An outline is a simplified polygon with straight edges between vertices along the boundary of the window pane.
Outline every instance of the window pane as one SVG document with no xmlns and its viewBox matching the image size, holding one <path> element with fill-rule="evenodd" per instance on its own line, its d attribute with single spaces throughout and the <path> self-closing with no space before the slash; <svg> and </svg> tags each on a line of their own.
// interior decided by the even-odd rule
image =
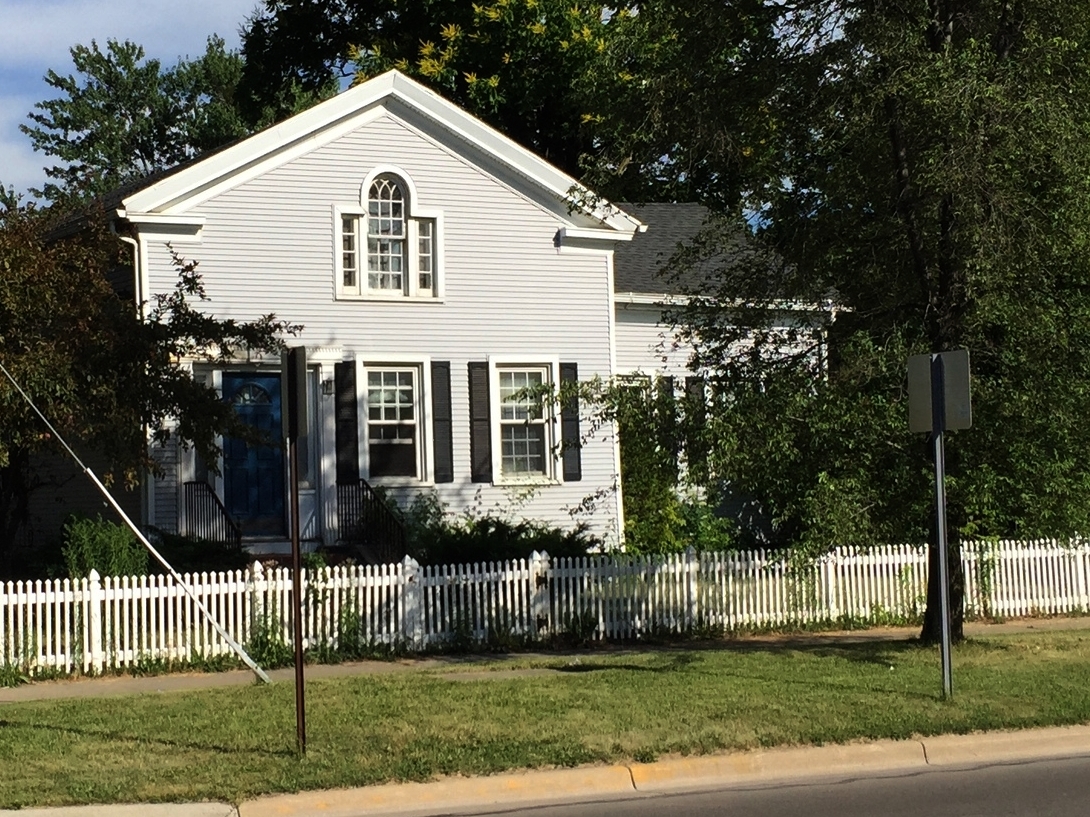
<svg viewBox="0 0 1090 817">
<path fill-rule="evenodd" d="M 541 424 L 504 424 L 501 430 L 501 470 L 504 475 L 545 474 L 545 427 Z"/>
<path fill-rule="evenodd" d="M 342 217 L 342 285 L 347 288 L 355 288 L 357 284 L 357 277 L 358 269 L 356 247 L 356 219 L 352 217 Z"/>
<path fill-rule="evenodd" d="M 433 279 L 435 246 L 434 237 L 434 222 L 430 220 L 420 220 L 418 224 L 418 287 L 422 294 L 433 294 L 434 277 Z"/>
<path fill-rule="evenodd" d="M 539 371 L 504 370 L 499 372 L 501 411 L 501 420 L 531 420 L 540 419 L 542 415 L 541 407 L 542 397 L 537 391 L 543 384 L 543 373 Z"/>
<path fill-rule="evenodd" d="M 396 291 L 404 289 L 401 274 L 404 268 L 406 225 L 404 215 L 404 194 L 399 183 L 389 178 L 379 178 L 372 183 L 368 198 L 368 272 L 396 273 L 392 276 L 368 276 L 368 288 L 386 291 Z"/>
<path fill-rule="evenodd" d="M 372 438 L 369 448 L 370 477 L 417 477 L 417 455 L 415 442 L 411 439 L 407 440 L 380 441 Z"/>
<path fill-rule="evenodd" d="M 416 402 L 417 396 L 417 369 L 368 369 L 367 374 L 367 426 L 369 474 L 373 477 L 419 477 L 419 456 Z"/>
</svg>

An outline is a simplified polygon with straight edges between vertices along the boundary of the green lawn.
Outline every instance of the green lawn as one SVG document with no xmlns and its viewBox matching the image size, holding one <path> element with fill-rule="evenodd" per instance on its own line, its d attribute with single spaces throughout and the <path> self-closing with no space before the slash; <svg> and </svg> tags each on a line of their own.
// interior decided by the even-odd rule
<svg viewBox="0 0 1090 817">
<path fill-rule="evenodd" d="M 498 669 L 483 680 L 452 680 L 435 672 L 414 672 L 311 682 L 307 688 L 309 753 L 302 761 L 294 755 L 294 690 L 290 684 L 108 699 L 0 705 L 0 807 L 106 802 L 219 799 L 236 802 L 256 794 L 423 779 L 442 774 L 484 774 L 513 768 L 648 759 L 666 753 L 695 753 L 773 745 L 818 743 L 990 729 L 1090 722 L 1090 633 L 1083 631 L 987 638 L 958 646 L 954 654 L 955 700 L 942 701 L 938 651 L 901 643 L 792 648 L 761 643 L 616 655 L 590 652 L 577 657 L 527 658 L 459 665 L 451 671 Z M 512 678 L 500 671 L 515 668 L 556 668 L 559 672 Z"/>
</svg>

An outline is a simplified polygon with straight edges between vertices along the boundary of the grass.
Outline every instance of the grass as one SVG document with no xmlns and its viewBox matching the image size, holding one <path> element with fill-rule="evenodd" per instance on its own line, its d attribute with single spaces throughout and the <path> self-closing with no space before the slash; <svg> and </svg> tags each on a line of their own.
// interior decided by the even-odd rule
<svg viewBox="0 0 1090 817">
<path fill-rule="evenodd" d="M 639 653 L 517 658 L 452 665 L 449 671 L 410 672 L 314 681 L 307 686 L 309 752 L 302 760 L 294 754 L 294 690 L 290 684 L 123 698 L 20 703 L 0 706 L 1 807 L 121 802 L 218 799 L 236 802 L 258 794 L 423 779 L 444 774 L 485 774 L 515 768 L 649 759 L 669 753 L 697 753 L 785 744 L 812 744 L 1090 721 L 1090 633 L 1083 631 L 992 637 L 959 645 L 954 654 L 954 700 L 942 701 L 938 650 L 894 642 L 811 647 L 752 642 L 717 648 L 677 648 Z M 508 670 L 549 668 L 557 672 L 518 677 Z M 471 669 L 476 680 L 457 680 L 458 674 Z"/>
</svg>

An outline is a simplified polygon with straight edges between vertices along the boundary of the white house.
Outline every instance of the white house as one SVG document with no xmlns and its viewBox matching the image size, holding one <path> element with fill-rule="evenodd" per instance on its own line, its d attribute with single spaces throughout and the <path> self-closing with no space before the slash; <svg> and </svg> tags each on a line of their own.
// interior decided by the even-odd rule
<svg viewBox="0 0 1090 817">
<path fill-rule="evenodd" d="M 292 343 L 308 347 L 310 427 L 301 469 L 301 523 L 305 540 L 331 543 L 343 534 L 378 485 L 402 500 L 431 489 L 453 510 L 499 508 L 562 526 L 586 520 L 597 534 L 616 538 L 621 514 L 617 444 L 606 435 L 580 444 L 580 418 L 574 406 L 541 410 L 526 389 L 617 372 L 612 252 L 642 228 L 640 221 L 604 203 L 592 210 L 571 206 L 574 180 L 406 76 L 390 71 L 240 143 L 130 189 L 118 202 L 112 227 L 132 246 L 135 300 L 144 303 L 176 282 L 170 248 L 198 262 L 216 316 L 250 319 L 269 313 L 306 327 Z M 239 523 L 243 537 L 261 543 L 283 541 L 287 530 L 287 474 L 281 451 L 226 439 L 219 476 L 179 448 L 157 450 L 167 476 L 150 481 L 142 501 L 143 522 L 163 529 L 204 534 L 212 516 L 225 515 Z M 249 359 L 218 367 L 194 365 L 194 375 L 211 383 L 254 425 L 274 430 L 281 423 L 281 360 Z M 594 494 L 606 497 L 584 516 L 571 514 Z"/>
<path fill-rule="evenodd" d="M 309 427 L 301 458 L 300 524 L 309 547 L 357 537 L 385 519 L 375 487 L 404 503 L 430 490 L 452 511 L 497 511 L 565 527 L 584 521 L 605 541 L 616 541 L 622 528 L 619 447 L 613 433 L 588 434 L 578 406 L 535 401 L 528 392 L 597 376 L 659 374 L 689 391 L 703 383 L 686 369 L 690 352 L 662 322 L 662 307 L 709 270 L 696 266 L 681 282 L 660 275 L 677 245 L 695 237 L 707 212 L 693 204 L 576 206 L 576 181 L 413 80 L 393 70 L 232 146 L 119 191 L 109 203 L 113 231 L 132 248 L 132 280 L 114 282 L 141 304 L 173 289 L 177 276 L 171 249 L 198 262 L 214 314 L 246 321 L 269 313 L 305 327 L 291 343 L 307 347 Z M 148 480 L 135 510 L 145 525 L 207 538 L 242 538 L 255 550 L 284 548 L 289 527 L 288 476 L 282 450 L 225 438 L 219 473 L 176 445 L 154 449 L 165 476 Z M 193 375 L 216 387 L 250 424 L 278 433 L 285 389 L 280 359 L 246 358 L 219 367 L 192 362 Z M 94 508 L 95 496 L 70 481 L 64 510 Z M 63 515 L 36 502 L 38 534 Z"/>
</svg>

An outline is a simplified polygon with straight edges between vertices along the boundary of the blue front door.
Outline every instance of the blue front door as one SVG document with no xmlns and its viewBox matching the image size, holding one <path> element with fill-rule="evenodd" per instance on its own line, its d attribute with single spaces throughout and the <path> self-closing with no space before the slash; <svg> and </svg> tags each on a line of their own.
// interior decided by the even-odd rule
<svg viewBox="0 0 1090 817">
<path fill-rule="evenodd" d="M 271 441 L 270 445 L 250 444 L 233 436 L 224 438 L 224 503 L 228 513 L 240 523 L 244 535 L 281 535 L 285 531 L 284 508 L 284 459 L 282 450 L 278 443 L 282 435 L 281 422 L 281 382 L 279 374 L 260 374 L 252 373 L 223 373 L 223 398 L 232 403 L 243 422 L 264 434 Z"/>
</svg>

